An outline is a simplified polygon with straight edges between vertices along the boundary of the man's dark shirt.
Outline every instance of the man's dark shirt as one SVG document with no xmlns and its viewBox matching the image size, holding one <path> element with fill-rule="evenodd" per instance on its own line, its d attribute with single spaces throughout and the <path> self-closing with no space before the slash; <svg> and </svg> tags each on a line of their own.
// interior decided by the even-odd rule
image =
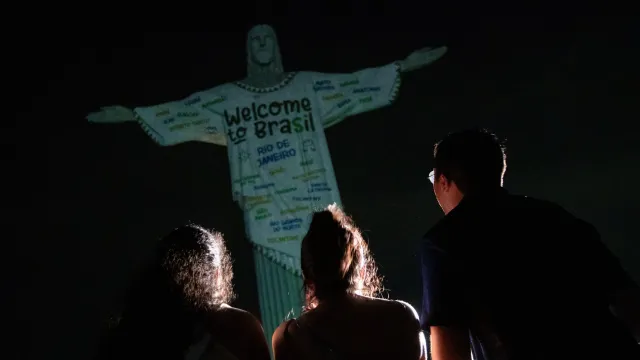
<svg viewBox="0 0 640 360">
<path fill-rule="evenodd" d="M 423 299 L 422 314 L 423 328 L 428 331 L 430 326 L 461 326 L 469 329 L 475 359 L 640 359 L 637 345 L 629 333 L 609 311 L 610 296 L 618 290 L 634 285 L 616 259 L 600 241 L 599 235 L 593 226 L 576 218 L 556 204 L 526 197 L 510 195 L 502 190 L 481 196 L 468 196 L 425 235 L 422 244 Z"/>
</svg>

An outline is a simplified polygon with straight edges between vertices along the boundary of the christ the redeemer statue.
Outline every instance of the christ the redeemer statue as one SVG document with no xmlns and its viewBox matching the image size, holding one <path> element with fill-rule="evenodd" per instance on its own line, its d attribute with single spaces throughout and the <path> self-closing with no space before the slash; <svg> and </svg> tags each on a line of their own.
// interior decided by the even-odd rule
<svg viewBox="0 0 640 360">
<path fill-rule="evenodd" d="M 391 104 L 397 96 L 400 85 L 400 73 L 426 66 L 444 55 L 446 48 L 427 48 L 414 52 L 405 59 L 384 66 L 343 74 L 330 74 L 315 72 L 284 72 L 275 31 L 269 25 L 257 25 L 249 31 L 247 43 L 248 73 L 244 80 L 224 84 L 192 94 L 184 99 L 163 104 L 129 109 L 119 106 L 106 107 L 88 116 L 89 122 L 110 123 L 136 120 L 159 145 L 168 146 L 190 141 L 198 141 L 227 146 L 233 198 L 243 210 L 246 234 L 254 246 L 261 307 L 264 327 L 269 335 L 292 308 L 297 311 L 300 307 L 300 243 L 308 227 L 311 212 L 332 203 L 341 203 L 333 168 L 323 129 L 338 123 L 347 117 Z"/>
</svg>

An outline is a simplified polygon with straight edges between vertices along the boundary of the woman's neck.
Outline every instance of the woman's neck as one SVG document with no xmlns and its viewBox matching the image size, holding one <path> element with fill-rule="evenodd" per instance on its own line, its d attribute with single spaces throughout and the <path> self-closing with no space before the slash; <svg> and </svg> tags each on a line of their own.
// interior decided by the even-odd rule
<svg viewBox="0 0 640 360">
<path fill-rule="evenodd" d="M 319 307 L 331 307 L 344 305 L 350 303 L 354 299 L 354 295 L 347 293 L 343 293 L 339 294 L 335 294 L 328 297 L 325 297 L 321 299 L 318 299 L 316 308 Z"/>
</svg>

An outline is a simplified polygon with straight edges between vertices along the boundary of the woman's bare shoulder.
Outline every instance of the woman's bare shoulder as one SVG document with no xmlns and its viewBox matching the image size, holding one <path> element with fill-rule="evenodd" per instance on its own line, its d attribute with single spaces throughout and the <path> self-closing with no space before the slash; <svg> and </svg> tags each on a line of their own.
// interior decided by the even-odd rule
<svg viewBox="0 0 640 360">
<path fill-rule="evenodd" d="M 213 324 L 216 328 L 217 338 L 223 342 L 225 346 L 241 359 L 269 359 L 269 353 L 263 329 L 259 320 L 250 312 L 237 308 L 226 305 L 224 305 L 216 311 L 215 318 Z"/>
<path fill-rule="evenodd" d="M 403 314 L 412 318 L 416 318 L 418 315 L 416 310 L 407 302 L 401 300 L 397 300 L 381 298 L 377 298 L 365 297 L 361 296 L 360 299 L 366 303 L 373 306 L 390 311 L 394 311 Z"/>
<path fill-rule="evenodd" d="M 404 313 L 407 318 L 411 320 L 419 320 L 419 316 L 418 313 L 412 305 L 402 300 L 394 300 L 393 302 L 401 306 Z"/>
<path fill-rule="evenodd" d="M 249 312 L 245 310 L 237 308 L 224 304 L 217 311 L 217 317 L 226 322 L 234 322 L 242 324 L 251 324 L 260 323 L 256 316 Z"/>
<path fill-rule="evenodd" d="M 272 341 L 277 341 L 275 340 L 281 341 L 283 338 L 289 324 L 289 321 L 284 321 L 276 328 L 272 336 Z"/>
<path fill-rule="evenodd" d="M 299 358 L 297 351 L 298 351 L 296 346 L 291 346 L 293 342 L 289 341 L 285 341 L 287 336 L 287 332 L 290 331 L 289 326 L 292 321 L 296 321 L 295 319 L 291 319 L 281 323 L 274 332 L 272 336 L 272 344 L 273 354 L 275 359 L 294 359 Z"/>
<path fill-rule="evenodd" d="M 373 312 L 380 314 L 381 319 L 386 319 L 397 326 L 413 329 L 419 326 L 419 315 L 413 306 L 407 302 L 401 300 L 381 299 L 380 298 L 374 299 L 368 298 L 369 306 L 373 307 Z"/>
<path fill-rule="evenodd" d="M 246 335 L 255 336 L 259 335 L 259 336 L 264 338 L 264 331 L 260 320 L 250 312 L 245 310 L 233 307 L 224 304 L 215 314 L 216 319 L 215 323 L 221 324 L 226 330 L 234 332 L 238 331 Z"/>
</svg>

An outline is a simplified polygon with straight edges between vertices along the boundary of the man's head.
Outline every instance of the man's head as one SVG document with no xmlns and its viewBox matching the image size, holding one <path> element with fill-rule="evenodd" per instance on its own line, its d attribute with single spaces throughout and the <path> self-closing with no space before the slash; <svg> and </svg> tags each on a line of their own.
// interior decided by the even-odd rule
<svg viewBox="0 0 640 360">
<path fill-rule="evenodd" d="M 278 43 L 275 32 L 271 26 L 267 25 L 256 25 L 248 31 L 247 42 L 248 68 L 248 75 L 249 77 L 258 73 L 262 73 L 267 70 L 274 72 L 282 72 L 283 70 Z"/>
<path fill-rule="evenodd" d="M 430 176 L 437 201 L 446 214 L 455 208 L 465 195 L 494 191 L 502 186 L 504 175 L 506 171 L 506 159 L 505 148 L 495 135 L 484 129 L 475 129 L 451 133 L 434 146 L 434 167 Z"/>
</svg>

